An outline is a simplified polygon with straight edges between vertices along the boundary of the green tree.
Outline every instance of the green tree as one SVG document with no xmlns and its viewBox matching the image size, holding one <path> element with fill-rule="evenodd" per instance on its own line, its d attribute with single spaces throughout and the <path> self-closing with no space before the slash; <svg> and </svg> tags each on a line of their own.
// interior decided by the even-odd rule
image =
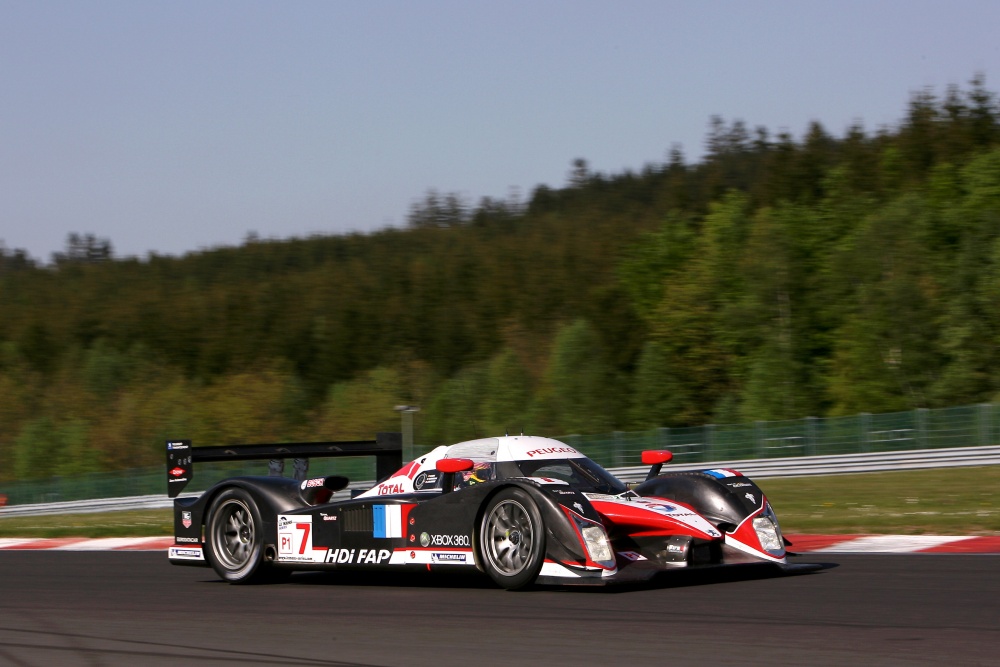
<svg viewBox="0 0 1000 667">
<path fill-rule="evenodd" d="M 579 319 L 560 328 L 555 337 L 545 377 L 546 392 L 541 398 L 546 403 L 552 419 L 551 428 L 560 433 L 592 433 L 610 430 L 615 425 L 616 409 L 625 403 L 611 370 L 606 363 L 605 351 L 593 326 L 585 320 Z"/>
</svg>

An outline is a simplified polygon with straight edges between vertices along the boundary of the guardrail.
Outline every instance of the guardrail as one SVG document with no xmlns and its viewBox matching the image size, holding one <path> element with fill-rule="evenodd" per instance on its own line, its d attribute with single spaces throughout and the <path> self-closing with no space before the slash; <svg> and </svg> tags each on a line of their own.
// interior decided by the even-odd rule
<svg viewBox="0 0 1000 667">
<path fill-rule="evenodd" d="M 938 468 L 995 465 L 1000 464 L 1000 446 L 989 446 L 930 450 L 912 450 L 843 455 L 719 461 L 677 465 L 669 464 L 664 469 L 671 471 L 685 471 L 720 468 L 737 470 L 755 479 L 893 471 Z M 628 483 L 644 479 L 649 469 L 648 465 L 613 469 L 617 477 Z"/>
<path fill-rule="evenodd" d="M 687 471 L 707 469 L 736 469 L 754 479 L 877 472 L 922 469 L 1000 465 L 1000 446 L 943 449 L 939 450 L 914 450 L 828 456 L 717 461 L 692 464 L 667 465 L 667 471 Z M 0 507 L 0 518 L 11 516 L 33 516 L 72 513 L 89 513 L 124 510 L 163 509 L 171 507 L 173 502 L 164 494 Z M 624 482 L 636 482 L 644 480 L 649 466 L 614 467 L 610 471 Z M 348 498 L 352 489 L 368 489 L 374 484 L 370 481 L 354 482 L 345 490 L 333 496 L 337 499 Z"/>
</svg>

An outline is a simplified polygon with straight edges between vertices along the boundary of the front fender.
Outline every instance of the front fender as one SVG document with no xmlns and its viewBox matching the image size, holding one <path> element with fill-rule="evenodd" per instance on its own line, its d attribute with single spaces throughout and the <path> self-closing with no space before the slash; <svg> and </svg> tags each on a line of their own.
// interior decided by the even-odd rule
<svg viewBox="0 0 1000 667">
<path fill-rule="evenodd" d="M 494 494 L 502 488 L 514 486 L 523 490 L 529 494 L 539 508 L 546 531 L 546 559 L 571 565 L 585 566 L 587 560 L 587 556 L 578 536 L 576 528 L 566 513 L 566 509 L 594 522 L 601 523 L 601 518 L 587 498 L 567 485 L 557 484 L 542 484 L 530 479 L 514 479 L 507 480 L 493 491 Z M 480 507 L 476 523 L 477 527 L 481 525 L 482 517 L 489 498 Z"/>
</svg>

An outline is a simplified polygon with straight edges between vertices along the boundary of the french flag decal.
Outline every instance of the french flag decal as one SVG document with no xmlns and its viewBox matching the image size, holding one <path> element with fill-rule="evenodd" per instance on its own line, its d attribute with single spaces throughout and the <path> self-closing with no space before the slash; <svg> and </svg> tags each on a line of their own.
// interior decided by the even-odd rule
<svg viewBox="0 0 1000 667">
<path fill-rule="evenodd" d="M 372 509 L 373 513 L 373 537 L 378 538 L 399 538 L 403 536 L 402 530 L 403 526 L 401 507 L 400 505 L 374 505 Z"/>
<path fill-rule="evenodd" d="M 707 474 L 718 479 L 741 476 L 743 475 L 737 471 L 726 469 L 713 469 L 701 471 Z"/>
</svg>

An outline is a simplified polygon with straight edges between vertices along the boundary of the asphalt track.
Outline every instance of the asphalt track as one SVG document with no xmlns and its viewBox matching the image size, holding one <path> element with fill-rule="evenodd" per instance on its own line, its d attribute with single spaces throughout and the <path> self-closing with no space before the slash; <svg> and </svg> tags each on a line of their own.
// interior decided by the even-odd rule
<svg viewBox="0 0 1000 667">
<path fill-rule="evenodd" d="M 561 665 L 997 665 L 1000 661 L 1000 555 L 809 555 L 795 560 L 827 563 L 828 569 L 812 574 L 776 577 L 750 573 L 671 573 L 651 587 L 615 589 L 546 589 L 523 592 L 500 591 L 479 577 L 445 578 L 435 575 L 398 576 L 298 574 L 289 583 L 265 586 L 231 586 L 218 581 L 211 570 L 170 566 L 162 552 L 76 552 L 0 551 L 0 665 L 25 666 L 56 665 L 108 666 L 129 665 L 332 665 L 336 666 Z"/>
</svg>

